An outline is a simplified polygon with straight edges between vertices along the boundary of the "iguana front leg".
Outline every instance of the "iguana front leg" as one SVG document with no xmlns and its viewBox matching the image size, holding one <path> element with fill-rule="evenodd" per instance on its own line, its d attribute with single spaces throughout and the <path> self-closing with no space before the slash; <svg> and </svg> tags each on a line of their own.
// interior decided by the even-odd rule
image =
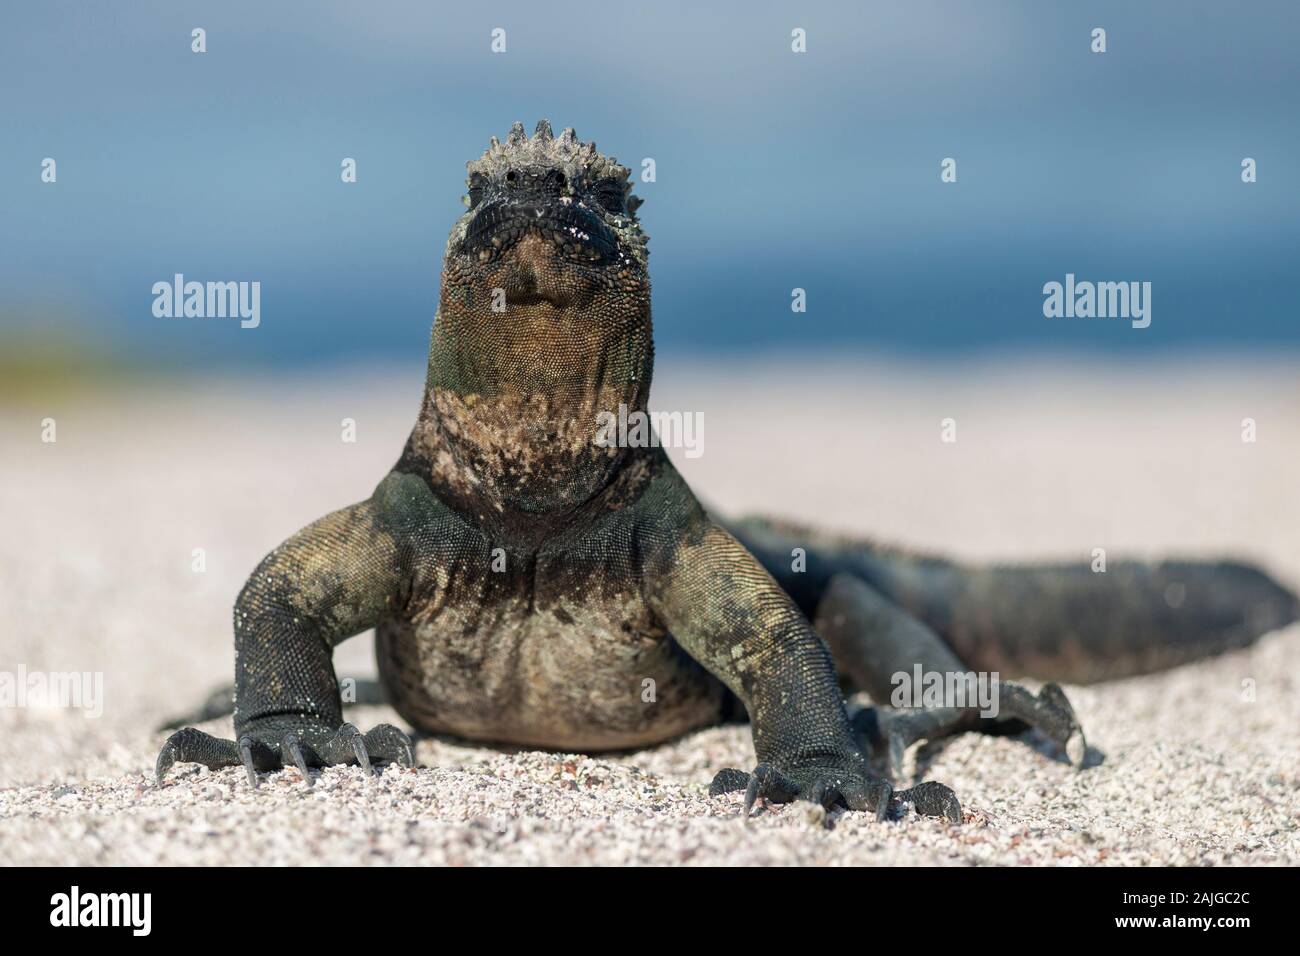
<svg viewBox="0 0 1300 956">
<path fill-rule="evenodd" d="M 157 759 L 156 775 L 159 782 L 175 762 L 197 762 L 212 768 L 243 765 L 255 787 L 257 772 L 295 765 L 310 786 L 310 767 L 356 762 L 369 770 L 371 759 L 413 764 L 411 741 L 398 729 L 385 723 L 364 734 L 342 720 L 342 703 L 332 663 L 332 648 L 344 639 L 372 627 L 400 601 L 407 564 L 397 534 L 372 500 L 327 515 L 290 538 L 262 561 L 238 596 L 234 611 L 236 658 L 235 705 L 235 740 L 217 738 L 189 726 L 168 738 Z"/>
<path fill-rule="evenodd" d="M 711 794 L 746 788 L 746 815 L 760 797 L 779 803 L 803 797 L 828 807 L 843 804 L 854 810 L 872 810 L 882 819 L 893 802 L 914 802 L 919 812 L 961 822 L 960 804 L 950 789 L 931 782 L 894 795 L 891 785 L 871 774 L 851 728 L 829 651 L 785 592 L 732 536 L 701 514 L 666 546 L 654 550 L 648 581 L 649 602 L 679 644 L 739 697 L 749 713 L 758 764 L 751 774 L 727 768 L 714 777 Z"/>
</svg>

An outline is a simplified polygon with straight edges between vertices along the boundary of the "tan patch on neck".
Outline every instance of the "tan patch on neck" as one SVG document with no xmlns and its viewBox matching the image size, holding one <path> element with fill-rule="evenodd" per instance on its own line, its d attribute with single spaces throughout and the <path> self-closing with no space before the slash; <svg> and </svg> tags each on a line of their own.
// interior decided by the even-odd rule
<svg viewBox="0 0 1300 956">
<path fill-rule="evenodd" d="M 563 395 L 554 393 L 466 395 L 443 389 L 430 389 L 412 436 L 413 447 L 428 464 L 433 486 L 447 489 L 459 503 L 486 518 L 488 510 L 499 514 L 508 510 L 547 511 L 571 509 L 592 498 L 612 480 L 626 450 L 598 445 L 600 412 L 616 411 L 620 403 L 638 400 L 624 387 L 605 386 L 586 395 Z"/>
</svg>

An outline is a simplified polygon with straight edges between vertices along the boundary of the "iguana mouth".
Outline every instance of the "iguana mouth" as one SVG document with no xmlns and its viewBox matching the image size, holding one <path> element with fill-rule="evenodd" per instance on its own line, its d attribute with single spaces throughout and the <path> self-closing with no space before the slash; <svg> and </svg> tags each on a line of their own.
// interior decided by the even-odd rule
<svg viewBox="0 0 1300 956">
<path fill-rule="evenodd" d="M 488 262 L 511 250 L 524 236 L 536 235 L 552 243 L 563 257 L 575 262 L 598 263 L 612 258 L 617 250 L 617 240 L 613 232 L 598 215 L 584 204 L 566 197 L 550 202 L 519 202 L 501 198 L 483 204 L 469 224 L 459 252 L 480 262 Z"/>
</svg>

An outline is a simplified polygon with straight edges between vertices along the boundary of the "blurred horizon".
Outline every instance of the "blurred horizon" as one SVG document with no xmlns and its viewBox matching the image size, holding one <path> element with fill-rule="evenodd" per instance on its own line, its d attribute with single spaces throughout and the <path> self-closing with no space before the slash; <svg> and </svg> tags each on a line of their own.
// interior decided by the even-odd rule
<svg viewBox="0 0 1300 956">
<path fill-rule="evenodd" d="M 6 135 L 0 167 L 0 350 L 62 349 L 125 357 L 132 366 L 274 369 L 422 359 L 437 300 L 439 260 L 448 230 L 462 210 L 464 166 L 515 121 L 571 126 L 634 169 L 653 157 L 657 181 L 636 183 L 650 245 L 657 345 L 663 358 L 801 352 L 953 359 L 1045 353 L 1127 361 L 1209 355 L 1300 355 L 1294 283 L 1300 202 L 1293 165 L 1300 152 L 1300 7 L 1275 1 L 1232 10 L 1212 3 L 1091 4 L 1086 7 L 948 2 L 862 8 L 848 3 L 754 4 L 705 11 L 680 2 L 637 8 L 507 4 L 485 12 L 406 3 L 138 4 L 122 6 L 56 2 L 7 6 L 0 35 L 0 100 Z M 260 281 L 261 325 L 242 330 L 237 320 L 155 318 L 151 287 L 178 272 L 195 281 Z M 1082 280 L 1152 282 L 1153 322 L 1044 318 L 1042 285 L 1070 273 Z M 1107 53 L 1089 51 L 1092 27 L 1107 29 Z M 940 160 L 957 160 L 957 183 L 940 183 Z M 340 182 L 342 158 L 357 159 L 357 183 Z M 191 28 L 206 29 L 207 53 L 191 53 Z M 790 52 L 792 28 L 807 30 L 807 53 Z M 1242 158 L 1258 162 L 1258 183 L 1240 181 Z M 40 182 L 43 158 L 57 160 L 57 183 Z M 490 52 L 494 27 L 507 30 L 507 53 Z M 807 313 L 790 311 L 793 288 L 806 289 Z"/>
</svg>

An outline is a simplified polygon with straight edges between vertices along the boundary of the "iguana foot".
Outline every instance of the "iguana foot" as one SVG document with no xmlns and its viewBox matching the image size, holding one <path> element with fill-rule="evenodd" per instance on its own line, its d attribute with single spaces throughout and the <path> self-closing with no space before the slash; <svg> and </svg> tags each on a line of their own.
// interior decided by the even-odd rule
<svg viewBox="0 0 1300 956">
<path fill-rule="evenodd" d="M 750 773 L 727 767 L 716 775 L 710 787 L 710 796 L 745 790 L 744 816 L 748 819 L 755 803 L 761 799 L 771 803 L 786 803 L 798 799 L 808 800 L 829 809 L 841 804 L 854 811 L 873 811 L 878 821 L 885 819 L 891 807 L 910 802 L 921 815 L 942 817 L 953 823 L 962 823 L 962 813 L 959 801 L 951 789 L 939 783 L 927 782 L 897 793 L 888 782 L 854 772 L 845 772 L 832 767 L 805 766 L 785 773 L 768 763 L 761 763 Z"/>
<path fill-rule="evenodd" d="M 183 728 L 170 736 L 161 749 L 156 764 L 156 780 L 160 784 L 169 769 L 178 762 L 195 762 L 212 769 L 243 765 L 251 785 L 258 787 L 258 774 L 296 765 L 307 787 L 314 784 L 309 768 L 349 764 L 359 765 L 369 773 L 373 762 L 394 762 L 406 767 L 414 766 L 412 743 L 405 733 L 390 724 L 381 724 L 364 734 L 351 724 L 345 723 L 333 731 L 301 724 L 277 728 L 271 724 L 242 735 L 238 741 L 216 737 L 192 727 Z"/>
<path fill-rule="evenodd" d="M 1046 683 L 1036 695 L 1019 684 L 1002 681 L 999 685 L 999 715 L 983 719 L 974 708 L 938 707 L 921 707 L 905 710 L 865 708 L 853 716 L 853 725 L 863 747 L 885 764 L 887 774 L 892 778 L 901 775 L 905 751 L 914 744 L 970 731 L 998 734 L 1020 733 L 1030 728 L 1038 729 L 1064 750 L 1072 766 L 1083 768 L 1087 752 L 1086 739 L 1073 709 L 1061 688 L 1055 683 Z"/>
<path fill-rule="evenodd" d="M 999 717 L 994 721 L 1017 720 L 1041 731 L 1065 751 L 1068 761 L 1076 768 L 1083 768 L 1087 753 L 1087 743 L 1082 729 L 1070 703 L 1057 683 L 1045 683 L 1036 696 L 1019 684 L 1002 683 L 999 692 Z"/>
</svg>

